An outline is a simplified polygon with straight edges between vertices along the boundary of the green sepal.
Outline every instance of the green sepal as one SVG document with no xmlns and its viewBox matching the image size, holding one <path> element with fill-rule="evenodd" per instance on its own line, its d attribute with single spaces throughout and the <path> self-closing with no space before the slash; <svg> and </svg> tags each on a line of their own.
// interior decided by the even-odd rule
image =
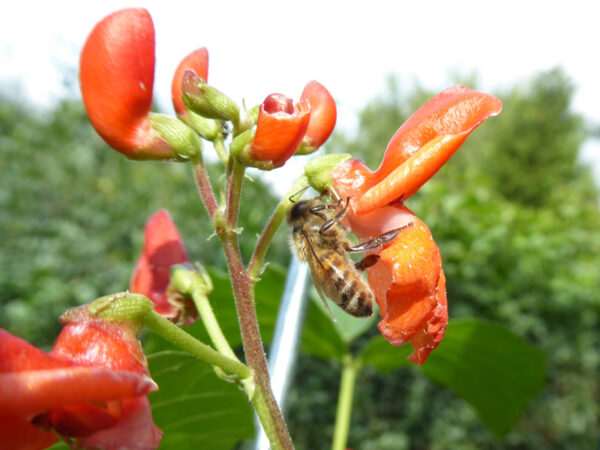
<svg viewBox="0 0 600 450">
<path fill-rule="evenodd" d="M 255 130 L 247 130 L 235 137 L 230 146 L 230 151 L 231 153 L 241 165 L 253 167 L 263 170 L 273 170 L 275 167 L 272 161 L 260 161 L 253 159 L 251 152 L 251 148 L 253 140 L 255 134 Z"/>
<path fill-rule="evenodd" d="M 197 156 L 202 149 L 202 143 L 196 132 L 189 126 L 177 118 L 163 114 L 154 113 L 150 113 L 150 124 L 171 147 L 185 160 L 192 159 Z"/>
<path fill-rule="evenodd" d="M 317 191 L 322 193 L 326 191 L 330 191 L 333 183 L 332 171 L 334 167 L 344 161 L 352 158 L 352 156 L 348 154 L 329 154 L 311 160 L 305 167 L 305 174 L 311 186 Z"/>
<path fill-rule="evenodd" d="M 151 300 L 142 295 L 133 293 L 123 292 L 99 298 L 91 303 L 89 305 L 88 311 L 90 315 L 105 319 L 122 322 L 128 322 L 141 328 L 145 318 L 150 311 L 152 311 L 154 306 Z M 64 316 L 68 319 L 68 310 Z"/>
</svg>

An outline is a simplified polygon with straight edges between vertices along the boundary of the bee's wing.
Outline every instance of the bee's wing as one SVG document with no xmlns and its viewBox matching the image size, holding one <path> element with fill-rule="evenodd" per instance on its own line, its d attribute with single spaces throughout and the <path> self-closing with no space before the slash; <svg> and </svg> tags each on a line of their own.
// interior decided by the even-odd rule
<svg viewBox="0 0 600 450">
<path fill-rule="evenodd" d="M 306 242 L 306 246 L 308 247 L 307 258 L 311 273 L 311 277 L 314 285 L 325 307 L 333 322 L 338 322 L 333 316 L 321 287 L 321 283 L 324 277 L 325 269 L 322 262 L 315 251 L 313 246 L 307 233 L 303 233 L 303 236 Z"/>
</svg>

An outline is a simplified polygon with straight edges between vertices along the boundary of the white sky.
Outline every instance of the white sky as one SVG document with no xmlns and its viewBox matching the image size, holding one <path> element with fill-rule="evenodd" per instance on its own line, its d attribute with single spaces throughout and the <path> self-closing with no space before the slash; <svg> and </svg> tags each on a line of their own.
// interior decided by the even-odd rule
<svg viewBox="0 0 600 450">
<path fill-rule="evenodd" d="M 64 93 L 62 69 L 76 69 L 79 52 L 87 35 L 97 21 L 113 11 L 129 6 L 145 6 L 153 16 L 157 37 L 157 69 L 155 81 L 155 95 L 161 106 L 170 108 L 170 82 L 173 71 L 183 56 L 198 47 L 207 46 L 210 56 L 209 82 L 236 100 L 246 99 L 248 105 L 259 103 L 269 93 L 280 92 L 297 99 L 307 81 L 315 78 L 330 90 L 338 103 L 338 126 L 349 130 L 355 125 L 357 112 L 370 99 L 384 89 L 386 74 L 398 73 L 408 89 L 414 79 L 426 87 L 439 90 L 448 86 L 450 73 L 468 74 L 476 70 L 483 91 L 493 90 L 530 77 L 534 72 L 562 65 L 577 86 L 574 107 L 596 125 L 600 122 L 600 65 L 598 58 L 600 43 L 597 3 L 592 1 L 508 1 L 496 2 L 474 1 L 347 1 L 305 0 L 301 2 L 269 1 L 148 1 L 138 5 L 116 0 L 97 2 L 72 1 L 4 2 L 0 8 L 0 86 L 20 82 L 24 94 L 45 106 Z M 583 149 L 584 159 L 594 162 L 600 180 L 600 143 L 592 140 Z M 276 170 L 276 178 L 288 176 Z"/>
</svg>

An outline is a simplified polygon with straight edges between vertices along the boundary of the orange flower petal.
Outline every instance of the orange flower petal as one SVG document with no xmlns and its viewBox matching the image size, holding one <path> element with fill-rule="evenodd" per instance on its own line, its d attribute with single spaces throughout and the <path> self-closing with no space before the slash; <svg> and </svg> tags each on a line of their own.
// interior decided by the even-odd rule
<svg viewBox="0 0 600 450">
<path fill-rule="evenodd" d="M 502 107 L 500 100 L 488 94 L 471 90 L 463 86 L 455 86 L 441 92 L 422 106 L 399 128 L 390 141 L 387 147 L 381 164 L 375 173 L 376 180 L 380 180 L 384 178 L 429 142 L 439 137 L 457 135 L 468 134 L 487 118 L 499 114 Z"/>
<path fill-rule="evenodd" d="M 155 37 L 153 22 L 147 10 L 143 9 L 124 9 L 108 16 L 96 25 L 88 37 L 81 52 L 79 79 L 84 105 L 91 123 L 99 134 L 110 146 L 129 157 L 136 159 L 164 159 L 176 156 L 172 149 L 150 126 L 148 116 L 151 110 L 154 75 L 155 55 L 154 51 Z"/>
<path fill-rule="evenodd" d="M 172 100 L 174 108 L 177 114 L 185 114 L 187 111 L 181 97 L 182 91 L 182 84 L 183 74 L 186 69 L 191 69 L 202 79 L 206 82 L 208 81 L 208 52 L 206 48 L 200 48 L 186 56 L 180 63 L 177 68 L 173 77 L 171 89 L 172 93 Z"/>
<path fill-rule="evenodd" d="M 352 200 L 352 208 L 356 214 L 365 214 L 400 199 L 406 200 L 418 190 L 429 178 L 435 174 L 460 146 L 470 133 L 483 121 L 489 117 L 499 114 L 502 106 L 500 101 L 493 96 L 458 86 L 443 91 L 424 105 L 401 126 L 390 141 L 380 166 L 374 173 L 365 167 L 359 167 L 362 163 L 346 161 L 334 170 L 334 184 L 341 197 L 350 196 Z"/>
<path fill-rule="evenodd" d="M 445 280 L 442 270 L 440 252 L 425 224 L 405 207 L 387 206 L 363 215 L 355 215 L 351 210 L 347 213 L 344 223 L 362 240 L 371 239 L 391 230 L 403 227 L 396 238 L 377 253 L 380 258 L 379 262 L 367 269 L 369 283 L 375 295 L 382 319 L 378 326 L 382 336 L 394 345 L 400 346 L 410 341 L 416 351 L 408 358 L 416 364 L 422 364 L 430 353 L 442 339 L 447 322 L 447 311 L 445 291 Z"/>
<path fill-rule="evenodd" d="M 300 145 L 308 127 L 311 114 L 311 109 L 308 100 L 302 100 L 292 108 L 283 108 L 281 101 L 271 101 L 272 97 L 277 96 L 285 97 L 280 94 L 271 94 L 260 107 L 256 131 L 250 150 L 253 159 L 260 161 L 272 161 L 275 167 L 280 167 L 294 154 Z M 276 105 L 272 109 L 269 105 Z"/>
<path fill-rule="evenodd" d="M 307 144 L 315 149 L 321 146 L 330 136 L 335 126 L 337 115 L 337 110 L 335 102 L 328 90 L 324 86 L 318 82 L 313 80 L 306 85 L 301 95 L 301 99 L 307 99 L 310 104 L 310 108 L 311 112 L 309 124 L 304 139 Z"/>
</svg>

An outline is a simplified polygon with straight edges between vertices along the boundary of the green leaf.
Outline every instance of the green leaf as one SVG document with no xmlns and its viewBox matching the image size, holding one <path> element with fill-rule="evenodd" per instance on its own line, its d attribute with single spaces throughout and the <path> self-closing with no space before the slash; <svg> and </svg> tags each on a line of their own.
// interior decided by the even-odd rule
<svg viewBox="0 0 600 450">
<path fill-rule="evenodd" d="M 164 351 L 148 357 L 152 377 L 159 385 L 160 390 L 149 395 L 155 423 L 164 433 L 160 448 L 179 449 L 200 448 L 223 449 L 232 449 L 238 442 L 254 437 L 253 413 L 245 396 L 237 386 L 218 378 L 210 366 L 184 353 L 176 351 Z"/>
<path fill-rule="evenodd" d="M 339 329 L 325 310 L 318 305 L 322 300 L 312 297 L 308 307 L 301 341 L 302 349 L 312 355 L 321 358 L 330 358 L 341 359 L 348 351 L 347 345 L 345 344 Z"/>
<path fill-rule="evenodd" d="M 500 325 L 472 319 L 450 321 L 444 339 L 420 369 L 433 380 L 450 388 L 474 407 L 481 420 L 496 437 L 503 437 L 512 427 L 531 398 L 541 391 L 545 381 L 546 365 L 545 354 L 532 346 L 506 328 Z"/>
<path fill-rule="evenodd" d="M 400 367 L 413 366 L 406 358 L 412 353 L 412 347 L 408 344 L 398 347 L 391 344 L 381 336 L 375 336 L 363 347 L 360 354 L 360 358 L 363 364 L 372 366 L 381 373 L 388 373 Z"/>
</svg>

